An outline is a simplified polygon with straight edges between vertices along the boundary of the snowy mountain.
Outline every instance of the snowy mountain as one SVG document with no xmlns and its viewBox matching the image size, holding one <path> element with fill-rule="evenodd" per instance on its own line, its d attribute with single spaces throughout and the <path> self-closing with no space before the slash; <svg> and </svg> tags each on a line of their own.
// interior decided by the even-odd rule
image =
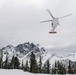
<svg viewBox="0 0 76 75">
<path fill-rule="evenodd" d="M 28 58 L 31 52 L 34 51 L 35 55 L 38 56 L 39 56 L 45 53 L 46 52 L 44 48 L 39 46 L 38 44 L 36 45 L 32 43 L 26 42 L 27 43 L 20 44 L 16 46 L 10 45 L 7 46 L 2 48 L 3 49 L 0 49 L 1 52 L 2 50 L 3 54 L 3 60 L 5 60 L 6 54 L 8 54 L 8 58 L 11 59 L 13 55 L 14 56 L 16 56 L 21 60 L 19 61 L 23 60 L 21 59 L 26 60 L 26 58 Z"/>
<path fill-rule="evenodd" d="M 71 62 L 76 62 L 76 53 L 74 54 L 70 54 L 66 56 L 58 56 L 54 54 L 49 58 L 51 64 L 53 65 L 55 61 L 60 61 L 64 64 L 68 64 L 69 60 L 73 61 Z"/>
<path fill-rule="evenodd" d="M 38 44 L 36 45 L 33 43 L 25 42 L 27 43 L 20 44 L 16 46 L 10 45 L 7 46 L 2 48 L 1 50 L 0 48 L 0 51 L 3 51 L 3 59 L 4 61 L 7 53 L 10 60 L 11 59 L 13 55 L 18 57 L 21 63 L 23 59 L 24 62 L 26 62 L 26 60 L 29 60 L 29 57 L 32 51 L 34 51 L 34 52 L 36 56 L 37 61 L 39 61 L 39 57 L 41 54 L 42 60 L 43 65 L 49 58 L 49 60 L 51 64 L 52 65 L 53 65 L 55 61 L 61 61 L 65 64 L 67 64 L 70 59 L 72 62 L 76 62 L 76 53 L 73 53 L 65 55 L 59 56 L 61 55 L 53 54 L 51 53 L 51 49 L 49 52 L 48 50 L 46 51 L 42 46 L 41 48 Z M 70 50 L 68 49 L 72 50 L 75 50 L 76 48 L 75 46 L 71 46 L 73 47 L 66 47 L 65 50 Z M 63 48 L 62 47 L 62 49 L 63 49 Z"/>
<path fill-rule="evenodd" d="M 54 48 L 47 50 L 46 54 L 43 56 L 43 63 L 45 63 L 48 58 L 49 60 L 51 65 L 52 65 L 56 62 L 54 61 L 59 61 L 66 65 L 68 65 L 69 60 L 70 60 L 72 64 L 76 64 L 76 45 L 71 45 L 73 46 L 70 46 L 62 48 Z"/>
<path fill-rule="evenodd" d="M 54 64 L 55 61 L 61 61 L 65 63 L 70 60 L 73 62 L 76 62 L 76 45 L 71 45 L 69 46 L 57 48 L 46 48 L 47 52 L 48 53 L 49 53 L 47 57 L 45 58 L 50 57 L 47 59 L 49 59 L 51 64 Z M 46 55 L 47 55 L 47 54 L 46 53 Z"/>
</svg>

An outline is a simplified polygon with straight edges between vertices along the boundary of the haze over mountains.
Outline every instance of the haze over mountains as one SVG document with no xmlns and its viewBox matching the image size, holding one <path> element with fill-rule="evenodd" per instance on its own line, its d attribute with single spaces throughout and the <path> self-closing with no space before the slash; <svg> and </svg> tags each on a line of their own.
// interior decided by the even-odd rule
<svg viewBox="0 0 76 75">
<path fill-rule="evenodd" d="M 60 56 L 67 55 L 73 53 L 75 53 L 76 51 L 76 45 L 68 45 L 70 46 L 63 47 L 57 48 L 59 47 L 53 48 L 46 48 L 47 51 L 53 54 L 56 54 Z"/>
</svg>

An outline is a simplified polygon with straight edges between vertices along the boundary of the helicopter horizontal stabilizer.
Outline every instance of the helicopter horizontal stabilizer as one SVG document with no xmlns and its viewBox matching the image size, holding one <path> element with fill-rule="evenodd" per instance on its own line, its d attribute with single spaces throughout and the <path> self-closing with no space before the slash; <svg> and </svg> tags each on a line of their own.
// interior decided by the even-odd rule
<svg viewBox="0 0 76 75">
<path fill-rule="evenodd" d="M 49 32 L 50 34 L 54 34 L 58 32 Z"/>
</svg>

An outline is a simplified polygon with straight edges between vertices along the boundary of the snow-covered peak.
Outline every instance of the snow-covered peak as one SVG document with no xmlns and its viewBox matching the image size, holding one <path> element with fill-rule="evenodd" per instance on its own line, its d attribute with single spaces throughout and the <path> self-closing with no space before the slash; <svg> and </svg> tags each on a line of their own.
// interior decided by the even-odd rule
<svg viewBox="0 0 76 75">
<path fill-rule="evenodd" d="M 70 60 L 74 62 L 76 62 L 76 53 L 74 52 L 75 53 L 70 53 L 66 55 L 61 55 L 61 56 L 54 53 L 54 54 L 51 53 L 51 49 L 50 51 L 46 51 L 43 47 L 38 46 L 40 45 L 35 45 L 34 43 L 25 42 L 27 43 L 20 44 L 16 46 L 10 45 L 7 46 L 2 48 L 1 50 L 0 48 L 0 50 L 4 52 L 3 53 L 4 59 L 7 53 L 10 60 L 11 59 L 13 55 L 18 57 L 21 62 L 23 59 L 25 63 L 27 59 L 29 60 L 30 55 L 32 51 L 35 53 L 37 60 L 38 62 L 39 60 L 40 55 L 42 57 L 42 61 L 43 65 L 47 60 L 49 60 L 51 65 L 52 65 L 56 62 L 54 61 L 62 61 L 66 63 L 66 62 Z M 75 47 L 76 46 L 73 47 L 72 45 L 72 49 L 71 47 L 70 50 L 72 50 L 73 49 L 74 51 Z M 68 50 L 69 48 L 64 48 L 66 50 L 64 51 Z M 62 48 L 62 49 L 63 49 L 63 48 Z"/>
<path fill-rule="evenodd" d="M 36 55 L 37 55 L 41 54 L 45 52 L 45 49 L 41 47 L 40 48 L 36 45 L 33 43 L 25 42 L 27 43 L 20 44 L 16 46 L 10 45 L 6 45 L 8 46 L 4 47 L 1 49 L 0 50 L 3 51 L 4 58 L 5 57 L 7 53 L 10 60 L 12 57 L 12 56 L 16 56 L 20 59 L 24 58 L 29 56 L 31 51 L 34 51 Z"/>
</svg>

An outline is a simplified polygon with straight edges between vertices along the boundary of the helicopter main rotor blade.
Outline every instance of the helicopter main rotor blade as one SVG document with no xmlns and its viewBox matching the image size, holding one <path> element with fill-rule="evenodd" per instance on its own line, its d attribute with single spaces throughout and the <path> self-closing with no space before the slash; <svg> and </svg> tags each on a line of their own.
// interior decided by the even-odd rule
<svg viewBox="0 0 76 75">
<path fill-rule="evenodd" d="M 59 19 L 67 17 L 72 15 L 73 14 L 69 14 L 64 16 L 59 18 L 57 19 Z"/>
<path fill-rule="evenodd" d="M 51 20 L 48 20 L 44 21 L 39 22 L 42 23 L 53 21 Z"/>
<path fill-rule="evenodd" d="M 47 9 L 47 12 L 52 16 L 50 17 L 54 18 L 49 9 Z"/>
</svg>

